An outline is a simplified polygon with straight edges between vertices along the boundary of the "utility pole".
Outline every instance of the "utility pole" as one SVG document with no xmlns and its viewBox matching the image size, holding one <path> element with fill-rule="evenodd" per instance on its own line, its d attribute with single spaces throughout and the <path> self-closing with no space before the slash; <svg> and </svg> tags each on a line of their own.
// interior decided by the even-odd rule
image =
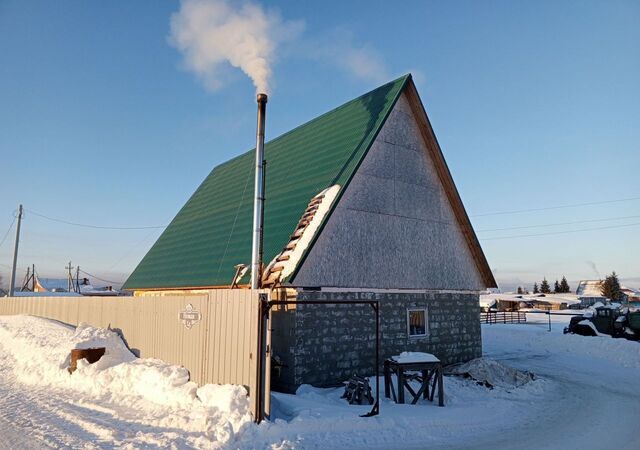
<svg viewBox="0 0 640 450">
<path fill-rule="evenodd" d="M 67 266 L 64 268 L 68 270 L 68 292 L 72 292 L 73 284 L 73 278 L 71 270 L 74 268 L 71 263 L 71 261 L 69 261 L 68 266 Z"/>
<path fill-rule="evenodd" d="M 79 276 L 80 270 L 80 266 L 77 266 L 76 269 L 76 278 L 75 289 L 77 293 L 80 293 Z"/>
<path fill-rule="evenodd" d="M 17 225 L 15 243 L 13 261 L 11 277 L 10 281 L 9 296 L 13 296 L 15 291 L 15 281 L 17 266 L 17 261 L 19 242 L 20 234 L 21 222 L 23 215 L 23 207 L 20 203 L 18 214 L 18 221 Z"/>
</svg>

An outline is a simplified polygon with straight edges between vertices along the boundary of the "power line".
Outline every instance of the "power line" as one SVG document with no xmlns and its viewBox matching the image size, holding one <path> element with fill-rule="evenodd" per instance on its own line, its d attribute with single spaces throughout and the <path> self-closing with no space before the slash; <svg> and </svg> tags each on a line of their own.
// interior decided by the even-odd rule
<svg viewBox="0 0 640 450">
<path fill-rule="evenodd" d="M 485 238 L 479 239 L 483 241 L 509 239 L 516 238 L 533 237 L 550 235 L 565 234 L 580 232 L 600 230 L 609 229 L 621 228 L 626 227 L 636 226 L 640 225 L 640 222 L 635 223 L 620 225 L 608 226 L 591 228 L 571 230 L 562 231 L 536 234 L 518 235 L 495 237 Z"/>
<path fill-rule="evenodd" d="M 605 222 L 605 221 L 620 220 L 635 218 L 640 218 L 640 215 L 633 215 L 635 216 L 616 217 L 610 218 L 594 219 L 590 219 L 578 221 L 564 222 L 548 224 L 530 225 L 526 226 L 510 227 L 501 228 L 487 229 L 477 230 L 477 232 L 488 232 L 499 231 L 512 230 L 534 228 L 547 227 L 578 224 L 584 223 Z"/>
<path fill-rule="evenodd" d="M 584 206 L 588 206 L 604 204 L 624 202 L 636 200 L 640 200 L 640 197 L 631 197 L 633 198 L 616 199 L 603 201 L 568 204 L 556 206 L 527 209 L 506 211 L 494 212 L 478 214 L 474 214 L 469 217 L 480 217 L 498 215 L 502 215 L 517 214 L 521 213 L 542 211 L 562 209 L 567 208 L 572 208 Z"/>
<path fill-rule="evenodd" d="M 152 230 L 148 233 L 141 239 L 133 245 L 129 247 L 127 251 L 113 264 L 107 269 L 109 271 L 115 267 L 135 251 L 137 251 L 140 246 L 148 241 L 149 237 L 153 235 L 154 231 L 157 232 L 156 230 Z"/>
<path fill-rule="evenodd" d="M 2 246 L 6 240 L 16 220 L 16 216 L 14 216 L 14 218 L 12 222 L 4 235 L 2 239 L 2 241 L 0 241 L 0 247 L 2 247 Z"/>
<path fill-rule="evenodd" d="M 96 276 L 83 270 L 79 269 L 79 273 L 80 272 L 91 277 L 104 282 L 114 284 L 119 284 L 122 282 L 120 281 L 113 281 L 104 279 Z"/>
<path fill-rule="evenodd" d="M 41 214 L 29 209 L 24 209 L 32 214 L 45 219 L 56 222 L 74 226 L 96 229 L 126 230 L 136 230 L 153 229 L 157 229 L 166 228 L 168 225 L 152 226 L 130 227 L 106 226 L 94 225 L 78 223 L 50 217 L 43 214 Z"/>
</svg>

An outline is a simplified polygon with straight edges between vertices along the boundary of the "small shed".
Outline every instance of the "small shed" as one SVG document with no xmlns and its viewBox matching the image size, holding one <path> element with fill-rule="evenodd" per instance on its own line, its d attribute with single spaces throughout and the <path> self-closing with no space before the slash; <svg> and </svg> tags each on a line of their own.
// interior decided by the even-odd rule
<svg viewBox="0 0 640 450">
<path fill-rule="evenodd" d="M 310 305 L 304 301 L 379 300 L 381 307 L 382 358 L 408 351 L 432 352 L 446 364 L 470 360 L 482 355 L 479 315 L 479 291 L 497 286 L 456 188 L 410 74 L 406 75 L 344 104 L 268 142 L 264 147 L 267 161 L 264 218 L 264 286 L 272 289 L 272 297 L 302 301 L 297 305 L 273 311 L 272 352 L 279 369 L 271 383 L 287 391 L 305 383 L 323 386 L 336 384 L 356 373 L 373 374 L 374 317 L 367 305 Z M 123 286 L 137 295 L 195 292 L 211 288 L 248 287 L 249 277 L 243 267 L 251 261 L 252 199 L 255 154 L 254 149 L 214 168 L 149 251 Z"/>
</svg>

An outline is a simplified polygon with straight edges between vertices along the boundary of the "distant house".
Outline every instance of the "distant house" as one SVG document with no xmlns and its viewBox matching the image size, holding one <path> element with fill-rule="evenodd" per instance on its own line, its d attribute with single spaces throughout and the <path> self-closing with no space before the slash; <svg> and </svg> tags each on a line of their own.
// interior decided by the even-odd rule
<svg viewBox="0 0 640 450">
<path fill-rule="evenodd" d="M 483 311 L 517 311 L 523 308 L 527 308 L 547 310 L 559 310 L 572 308 L 581 303 L 577 296 L 570 294 L 495 294 L 487 293 L 480 295 L 480 306 Z"/>
<path fill-rule="evenodd" d="M 633 303 L 635 304 L 640 303 L 640 292 L 637 291 L 633 289 L 625 287 L 621 287 L 621 291 L 623 295 L 623 302 L 628 303 Z"/>
<path fill-rule="evenodd" d="M 593 305 L 598 302 L 605 303 L 609 300 L 606 297 L 602 295 L 602 290 L 603 280 L 583 280 L 580 281 L 576 290 L 576 295 L 580 298 L 582 307 L 588 307 Z"/>
<path fill-rule="evenodd" d="M 406 351 L 427 351 L 450 363 L 465 361 L 482 355 L 479 315 L 479 291 L 497 286 L 467 215 L 410 75 L 381 86 L 265 144 L 266 174 L 266 198 L 264 214 L 264 286 L 271 289 L 273 297 L 304 302 L 272 312 L 272 355 L 281 362 L 279 374 L 271 382 L 280 389 L 293 390 L 301 384 L 329 385 L 338 383 L 355 373 L 373 374 L 372 354 L 375 325 L 370 308 L 346 304 L 340 306 L 304 305 L 309 300 L 338 301 L 376 298 L 381 304 L 382 358 Z M 187 295 L 204 289 L 248 287 L 249 277 L 243 268 L 251 259 L 252 203 L 255 152 L 249 151 L 215 168 L 194 193 L 123 285 L 137 296 L 167 294 Z"/>
<path fill-rule="evenodd" d="M 52 278 L 41 278 L 36 275 L 35 278 L 35 284 L 33 287 L 33 292 L 73 292 L 75 283 L 72 281 L 71 283 L 67 278 L 62 279 Z"/>
<path fill-rule="evenodd" d="M 479 300 L 481 309 L 483 312 L 496 311 L 519 311 L 522 302 L 524 302 L 523 295 L 519 294 L 484 293 L 481 293 Z"/>
<path fill-rule="evenodd" d="M 35 275 L 30 282 L 23 286 L 20 293 L 16 292 L 19 296 L 26 296 L 30 295 L 41 296 L 48 296 L 64 294 L 71 295 L 94 296 L 116 296 L 120 293 L 111 286 L 99 287 L 94 287 L 88 278 L 84 278 L 79 280 L 66 278 L 42 278 Z"/>
<path fill-rule="evenodd" d="M 569 294 L 555 294 L 537 294 L 526 297 L 528 304 L 535 309 L 550 310 L 562 310 L 570 308 L 574 308 L 581 305 L 581 302 L 577 295 Z"/>
</svg>

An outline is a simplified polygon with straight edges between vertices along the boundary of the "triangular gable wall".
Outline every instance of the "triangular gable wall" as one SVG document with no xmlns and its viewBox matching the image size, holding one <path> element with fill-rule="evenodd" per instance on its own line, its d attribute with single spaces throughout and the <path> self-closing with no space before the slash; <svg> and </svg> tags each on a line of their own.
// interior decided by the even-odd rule
<svg viewBox="0 0 640 450">
<path fill-rule="evenodd" d="M 411 104 L 411 92 L 405 89 L 375 141 L 292 281 L 294 285 L 350 288 L 479 290 L 494 284 L 492 276 L 486 274 L 488 267 L 478 244 L 479 258 L 465 233 L 473 233 L 469 223 L 465 225 L 452 205 L 457 197 L 458 208 L 462 207 L 458 196 L 451 202 L 452 194 L 446 190 L 437 166 L 445 161 L 434 161 L 433 153 L 428 148 L 419 124 Z"/>
</svg>

